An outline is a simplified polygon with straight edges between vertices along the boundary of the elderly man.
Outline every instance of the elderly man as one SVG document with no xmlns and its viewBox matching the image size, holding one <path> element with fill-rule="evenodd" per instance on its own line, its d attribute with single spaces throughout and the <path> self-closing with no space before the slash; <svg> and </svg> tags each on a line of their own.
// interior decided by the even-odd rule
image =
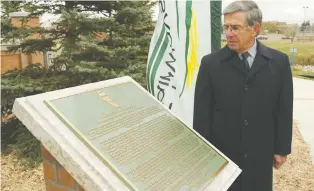
<svg viewBox="0 0 314 191">
<path fill-rule="evenodd" d="M 236 1 L 227 6 L 224 11 L 224 23 L 223 27 L 227 40 L 227 45 L 223 48 L 202 58 L 195 91 L 194 121 L 193 128 L 243 169 L 241 174 L 229 189 L 231 191 L 271 191 L 273 168 L 279 169 L 286 160 L 287 155 L 291 153 L 292 131 L 293 87 L 291 71 L 287 55 L 279 51 L 266 47 L 255 38 L 261 30 L 262 14 L 256 3 L 252 1 Z"/>
</svg>

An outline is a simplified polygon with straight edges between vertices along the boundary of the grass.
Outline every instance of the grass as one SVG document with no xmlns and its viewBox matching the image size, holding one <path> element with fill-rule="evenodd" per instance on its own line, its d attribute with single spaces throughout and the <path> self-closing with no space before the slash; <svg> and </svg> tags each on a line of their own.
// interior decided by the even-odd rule
<svg viewBox="0 0 314 191">
<path fill-rule="evenodd" d="M 297 67 L 293 67 L 292 72 L 293 76 L 296 77 L 300 77 L 305 79 L 314 80 L 314 72 L 303 71 L 299 68 Z M 312 76 L 313 77 L 308 77 L 308 76 Z"/>
<path fill-rule="evenodd" d="M 266 41 L 268 40 L 261 42 L 267 46 L 285 53 L 289 56 L 289 59 L 291 59 L 291 54 L 290 50 L 291 48 L 295 48 L 297 49 L 297 53 L 295 55 L 295 61 L 296 67 L 293 67 L 293 76 L 308 79 L 314 80 L 314 78 L 307 77 L 308 76 L 312 76 L 314 77 L 314 72 L 303 71 L 297 66 L 300 65 L 313 65 L 314 67 L 314 42 L 295 42 L 291 43 L 290 41 Z"/>
<path fill-rule="evenodd" d="M 292 54 L 290 50 L 291 48 L 295 48 L 297 49 L 297 53 L 296 51 L 295 55 L 293 64 L 300 65 L 310 65 L 314 66 L 314 42 L 294 42 L 292 43 L 288 41 L 267 41 L 267 40 L 262 42 L 269 47 L 276 49 L 285 53 L 288 55 L 290 60 L 292 59 Z"/>
<path fill-rule="evenodd" d="M 295 42 L 291 43 L 290 41 L 272 41 L 264 40 L 260 42 L 264 43 L 263 44 L 271 48 L 281 51 L 285 53 L 289 56 L 289 59 L 291 59 L 291 54 L 290 49 L 292 48 L 296 48 L 297 50 L 296 54 L 295 52 L 294 63 L 296 65 L 310 65 L 314 66 L 314 42 Z M 224 42 L 222 42 L 222 47 L 226 45 L 226 43 Z"/>
<path fill-rule="evenodd" d="M 269 47 L 283 52 L 287 54 L 290 60 L 291 58 L 291 54 L 290 50 L 291 48 L 295 48 L 297 49 L 297 53 L 295 53 L 295 55 L 292 72 L 294 77 L 298 77 L 306 79 L 314 80 L 314 78 L 308 77 L 309 76 L 314 76 L 314 72 L 311 72 L 303 71 L 297 66 L 304 65 L 310 65 L 314 66 L 314 42 L 295 42 L 291 43 L 291 41 L 270 41 L 264 40 L 260 42 Z M 222 45 L 222 47 L 226 45 L 226 42 L 222 42 L 221 47 Z"/>
<path fill-rule="evenodd" d="M 289 56 L 289 59 L 291 59 L 291 54 L 290 50 L 291 48 L 295 48 L 297 49 L 297 53 L 295 55 L 294 65 L 297 67 L 293 67 L 292 72 L 294 77 L 301 77 L 301 78 L 314 80 L 314 78 L 311 78 L 307 76 L 312 76 L 314 77 L 314 72 L 303 71 L 297 66 L 300 65 L 313 65 L 314 67 L 314 42 L 295 42 L 291 43 L 290 41 L 266 41 L 268 40 L 261 42 L 267 46 L 285 53 Z"/>
<path fill-rule="evenodd" d="M 314 42 L 295 42 L 291 43 L 290 41 L 270 41 L 264 40 L 266 41 L 262 41 L 262 43 L 271 48 L 272 48 L 276 49 L 285 53 L 290 57 L 291 57 L 291 54 L 290 49 L 292 48 L 296 48 L 297 50 L 296 56 L 304 54 L 305 55 L 313 55 L 314 53 Z"/>
<path fill-rule="evenodd" d="M 295 42 L 291 43 L 290 41 L 272 41 L 262 40 L 261 42 L 265 45 L 271 48 L 276 49 L 285 53 L 290 56 L 291 56 L 290 48 L 296 48 L 297 50 L 297 51 L 296 55 L 301 54 L 305 54 L 309 55 L 314 54 L 314 42 Z M 226 42 L 222 42 L 221 47 L 222 45 L 222 47 L 226 45 Z"/>
</svg>

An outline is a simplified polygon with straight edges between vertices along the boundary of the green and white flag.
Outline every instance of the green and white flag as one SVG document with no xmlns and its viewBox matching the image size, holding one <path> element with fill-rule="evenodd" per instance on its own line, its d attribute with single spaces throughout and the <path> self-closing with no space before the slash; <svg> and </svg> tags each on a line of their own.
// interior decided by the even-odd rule
<svg viewBox="0 0 314 191">
<path fill-rule="evenodd" d="M 189 1 L 177 0 L 159 0 L 159 15 L 151 41 L 147 66 L 147 73 L 148 91 L 171 110 L 176 115 L 190 127 L 192 127 L 193 121 L 194 93 L 196 80 L 202 57 L 211 52 L 211 26 L 210 1 L 204 0 Z"/>
</svg>

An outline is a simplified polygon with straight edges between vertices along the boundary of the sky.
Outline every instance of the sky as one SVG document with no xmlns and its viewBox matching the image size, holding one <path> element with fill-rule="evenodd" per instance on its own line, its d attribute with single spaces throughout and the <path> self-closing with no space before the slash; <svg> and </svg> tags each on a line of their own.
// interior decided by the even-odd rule
<svg viewBox="0 0 314 191">
<path fill-rule="evenodd" d="M 261 10 L 263 14 L 263 21 L 276 21 L 285 22 L 289 24 L 296 23 L 301 24 L 304 20 L 304 14 L 306 17 L 306 20 L 311 20 L 311 23 L 314 23 L 314 0 L 255 0 L 256 4 L 257 3 Z M 222 10 L 230 3 L 236 0 L 222 0 Z M 309 7 L 305 9 L 306 11 L 306 15 L 304 13 L 304 8 L 302 7 Z M 156 7 L 156 12 L 158 12 L 158 7 Z M 157 14 L 156 17 L 157 19 Z"/>
<path fill-rule="evenodd" d="M 305 20 L 303 19 L 310 20 L 314 24 L 314 0 L 254 0 L 259 6 L 263 14 L 263 21 L 276 21 L 285 22 L 289 24 L 295 23 L 300 24 Z M 49 20 L 53 22 L 57 18 L 50 15 L 45 16 L 41 18 L 41 22 L 45 25 L 49 25 Z M 222 0 L 222 10 L 230 3 L 235 0 Z M 158 9 L 157 5 L 155 11 L 155 19 L 157 19 Z M 303 7 L 309 7 L 305 9 Z"/>
<path fill-rule="evenodd" d="M 301 24 L 304 20 L 304 10 L 306 10 L 306 20 L 310 20 L 312 24 L 314 21 L 314 0 L 255 0 L 256 4 L 257 3 L 261 10 L 263 14 L 263 21 L 277 21 L 291 23 L 296 23 Z M 230 3 L 234 1 L 235 0 L 223 0 L 222 3 L 222 9 L 223 9 Z M 303 7 L 309 7 L 305 9 Z"/>
</svg>

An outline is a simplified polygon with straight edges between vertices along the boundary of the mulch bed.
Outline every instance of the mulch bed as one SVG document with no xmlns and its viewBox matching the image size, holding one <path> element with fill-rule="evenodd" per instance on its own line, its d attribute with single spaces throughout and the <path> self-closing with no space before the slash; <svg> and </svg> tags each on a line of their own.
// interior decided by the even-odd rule
<svg viewBox="0 0 314 191">
<path fill-rule="evenodd" d="M 43 173 L 43 169 L 42 164 L 35 168 L 27 168 L 26 166 L 22 165 L 17 156 L 17 154 L 13 151 L 5 153 L 6 154 L 1 153 L 1 191 L 45 191 L 45 183 Z"/>
<path fill-rule="evenodd" d="M 314 191 L 314 166 L 311 157 L 308 145 L 304 141 L 300 133 L 296 123 L 294 125 L 293 135 L 292 154 L 288 156 L 287 163 L 282 166 L 279 170 L 274 170 L 274 191 Z"/>
<path fill-rule="evenodd" d="M 274 191 L 314 191 L 314 166 L 311 160 L 309 149 L 301 136 L 301 135 L 296 124 L 295 123 L 293 133 L 293 140 L 292 153 L 293 154 L 289 155 L 287 163 L 283 165 L 281 169 L 274 171 Z M 25 169 L 19 162 L 14 151 L 5 154 L 1 154 L 1 191 L 45 191 L 45 186 L 43 174 L 42 165 L 35 168 L 29 169 Z"/>
</svg>

